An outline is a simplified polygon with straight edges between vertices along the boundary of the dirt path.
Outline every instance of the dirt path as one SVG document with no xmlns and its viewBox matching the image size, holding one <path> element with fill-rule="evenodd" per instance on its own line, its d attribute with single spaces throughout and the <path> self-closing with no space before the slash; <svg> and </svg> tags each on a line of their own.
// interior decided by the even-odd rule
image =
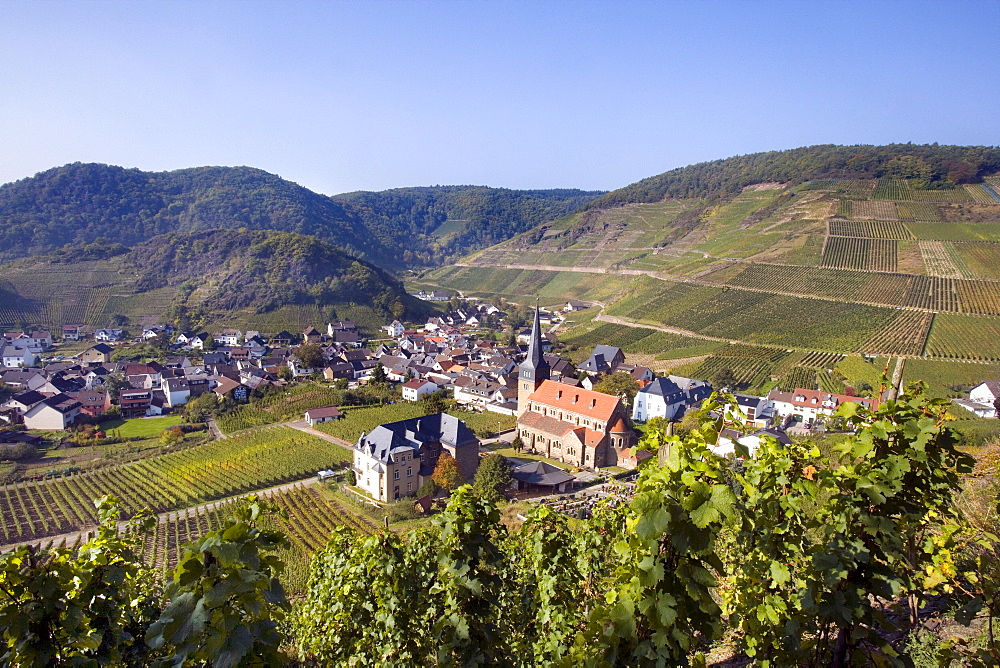
<svg viewBox="0 0 1000 668">
<path fill-rule="evenodd" d="M 289 427 L 322 439 L 345 448 L 352 449 L 355 445 L 344 440 L 325 433 L 312 427 L 303 419 L 285 423 L 281 426 Z"/>
<path fill-rule="evenodd" d="M 710 336 L 679 328 L 659 325 L 651 325 L 627 320 L 619 317 L 606 315 L 603 312 L 595 316 L 594 320 L 622 325 L 632 327 L 636 327 L 655 330 L 667 333 L 677 334 L 694 338 L 727 343 L 743 343 L 742 341 Z"/>
<path fill-rule="evenodd" d="M 214 418 L 209 417 L 206 422 L 207 425 L 214 438 L 217 440 L 228 438 L 228 435 L 225 434 L 220 430 L 215 421 Z"/>
</svg>

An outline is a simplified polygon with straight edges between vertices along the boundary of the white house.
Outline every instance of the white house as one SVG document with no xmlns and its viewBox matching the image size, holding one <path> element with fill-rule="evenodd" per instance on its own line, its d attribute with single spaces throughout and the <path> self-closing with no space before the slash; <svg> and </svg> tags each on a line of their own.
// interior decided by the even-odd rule
<svg viewBox="0 0 1000 668">
<path fill-rule="evenodd" d="M 310 426 L 314 426 L 319 423 L 335 420 L 343 417 L 340 411 L 336 407 L 330 406 L 328 407 L 316 408 L 305 411 L 305 420 Z"/>
<path fill-rule="evenodd" d="M 52 430 L 65 430 L 75 422 L 80 413 L 82 406 L 80 402 L 64 394 L 56 394 L 33 405 L 24 412 L 23 417 L 25 426 L 29 429 Z"/>
<path fill-rule="evenodd" d="M 227 330 L 214 335 L 214 340 L 218 344 L 230 347 L 235 347 L 239 345 L 243 336 L 243 332 L 236 330 Z"/>
<path fill-rule="evenodd" d="M 401 385 L 402 399 L 408 401 L 418 401 L 425 396 L 434 393 L 439 389 L 438 385 L 428 380 L 412 379 Z"/>
<path fill-rule="evenodd" d="M 686 394 L 678 385 L 668 378 L 659 378 L 653 380 L 636 394 L 632 412 L 632 421 L 644 422 L 653 417 L 659 417 L 669 420 L 674 420 L 682 416 L 686 403 Z"/>
<path fill-rule="evenodd" d="M 186 378 L 169 377 L 162 381 L 162 389 L 165 396 L 167 405 L 173 407 L 187 403 L 191 393 L 189 384 Z"/>
<path fill-rule="evenodd" d="M 850 401 L 858 403 L 868 408 L 872 407 L 873 401 L 869 398 L 835 394 L 809 389 L 797 388 L 792 392 L 782 392 L 778 390 L 772 390 L 767 397 L 773 404 L 774 412 L 781 417 L 787 417 L 791 415 L 797 415 L 810 422 L 820 416 L 832 416 L 842 403 Z"/>
<path fill-rule="evenodd" d="M 969 400 L 981 404 L 985 404 L 993 406 L 998 398 L 1000 398 L 1000 382 L 996 381 L 986 381 L 971 390 L 969 394 Z"/>
<path fill-rule="evenodd" d="M 391 324 L 381 327 L 391 338 L 400 338 L 405 330 L 403 325 L 398 320 L 394 320 Z"/>
<path fill-rule="evenodd" d="M 716 445 L 708 447 L 717 455 L 726 456 L 735 453 L 735 442 L 747 447 L 750 457 L 755 457 L 756 452 L 759 448 L 763 438 L 768 437 L 775 439 L 779 444 L 787 446 L 791 445 L 791 441 L 784 431 L 778 428 L 773 427 L 760 430 L 748 435 L 736 438 L 739 435 L 728 430 L 723 430 Z"/>
<path fill-rule="evenodd" d="M 95 331 L 94 336 L 95 340 L 99 342 L 115 342 L 121 340 L 123 333 L 123 329 L 99 329 Z"/>
<path fill-rule="evenodd" d="M 953 403 L 973 413 L 978 417 L 985 418 L 992 418 L 997 416 L 997 412 L 995 408 L 992 404 L 988 404 L 962 399 L 953 399 Z"/>
<path fill-rule="evenodd" d="M 39 357 L 27 347 L 18 345 L 9 345 L 4 347 L 1 353 L 4 367 L 8 368 L 29 367 L 34 366 Z"/>
</svg>

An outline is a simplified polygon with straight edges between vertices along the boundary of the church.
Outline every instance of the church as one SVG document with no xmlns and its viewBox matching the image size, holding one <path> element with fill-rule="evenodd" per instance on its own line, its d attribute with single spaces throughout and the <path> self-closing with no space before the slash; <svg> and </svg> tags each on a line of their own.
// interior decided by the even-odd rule
<svg viewBox="0 0 1000 668">
<path fill-rule="evenodd" d="M 617 465 L 619 453 L 635 444 L 635 436 L 626 419 L 627 412 L 621 398 L 550 380 L 550 366 L 543 356 L 538 312 L 536 308 L 528 354 L 519 368 L 518 389 L 518 433 L 524 449 L 573 466 L 592 469 Z"/>
</svg>

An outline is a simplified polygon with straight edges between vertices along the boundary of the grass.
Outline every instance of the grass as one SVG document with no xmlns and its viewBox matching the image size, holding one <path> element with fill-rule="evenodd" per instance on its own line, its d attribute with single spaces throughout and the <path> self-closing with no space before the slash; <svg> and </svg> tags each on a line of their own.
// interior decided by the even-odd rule
<svg viewBox="0 0 1000 668">
<path fill-rule="evenodd" d="M 565 463 L 539 455 L 529 453 L 525 451 L 516 452 L 513 448 L 509 447 L 505 448 L 491 449 L 486 446 L 482 446 L 484 450 L 490 450 L 491 453 L 500 454 L 505 457 L 524 460 L 543 461 L 564 470 L 569 470 L 573 467 Z"/>
<path fill-rule="evenodd" d="M 164 417 L 146 418 L 140 418 L 125 420 L 115 420 L 102 423 L 102 428 L 107 434 L 115 430 L 115 435 L 124 438 L 149 438 L 158 437 L 164 430 L 186 422 L 181 415 L 173 415 Z"/>
</svg>

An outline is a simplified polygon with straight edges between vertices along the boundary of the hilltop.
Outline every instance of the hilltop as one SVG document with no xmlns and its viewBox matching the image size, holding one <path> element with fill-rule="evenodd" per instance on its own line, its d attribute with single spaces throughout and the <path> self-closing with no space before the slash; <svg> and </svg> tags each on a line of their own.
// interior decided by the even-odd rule
<svg viewBox="0 0 1000 668">
<path fill-rule="evenodd" d="M 600 314 L 591 313 L 563 338 L 583 346 L 599 342 L 619 345 L 656 368 L 707 377 L 720 366 L 735 368 L 748 386 L 761 389 L 793 381 L 838 392 L 850 380 L 877 381 L 888 356 L 909 358 L 903 378 L 948 376 L 937 389 L 1000 375 L 1000 354 L 1000 269 L 1000 148 L 895 145 L 890 147 L 817 147 L 739 157 L 668 172 L 594 200 L 581 211 L 543 225 L 421 277 L 418 285 L 453 289 L 480 296 L 499 294 L 515 301 L 537 295 L 552 305 L 571 298 L 604 304 Z M 864 361 L 865 367 L 843 368 L 845 356 Z M 979 364 L 955 366 L 957 360 Z"/>
<path fill-rule="evenodd" d="M 129 250 L 119 246 L 90 245 L 18 261 L 4 266 L 0 286 L 0 324 L 10 328 L 22 323 L 56 327 L 72 322 L 106 327 L 114 315 L 126 315 L 134 324 L 175 320 L 185 327 L 216 323 L 249 324 L 276 330 L 341 318 L 352 318 L 373 331 L 386 320 L 398 317 L 423 318 L 431 311 L 426 304 L 406 294 L 401 283 L 388 272 L 349 255 L 333 245 L 312 236 L 283 232 L 239 230 L 213 230 L 159 235 Z"/>
<path fill-rule="evenodd" d="M 333 197 L 322 195 L 259 169 L 247 167 L 202 167 L 165 172 L 146 172 L 109 165 L 76 163 L 55 168 L 0 187 L 0 260 L 47 253 L 61 248 L 111 240 L 130 247 L 162 234 L 222 228 L 283 231 L 312 235 L 332 242 L 351 255 L 393 270 L 410 265 L 427 265 L 501 241 L 538 224 L 575 210 L 601 193 L 570 190 L 523 191 L 467 186 L 401 189 L 379 193 L 359 192 Z"/>
</svg>

